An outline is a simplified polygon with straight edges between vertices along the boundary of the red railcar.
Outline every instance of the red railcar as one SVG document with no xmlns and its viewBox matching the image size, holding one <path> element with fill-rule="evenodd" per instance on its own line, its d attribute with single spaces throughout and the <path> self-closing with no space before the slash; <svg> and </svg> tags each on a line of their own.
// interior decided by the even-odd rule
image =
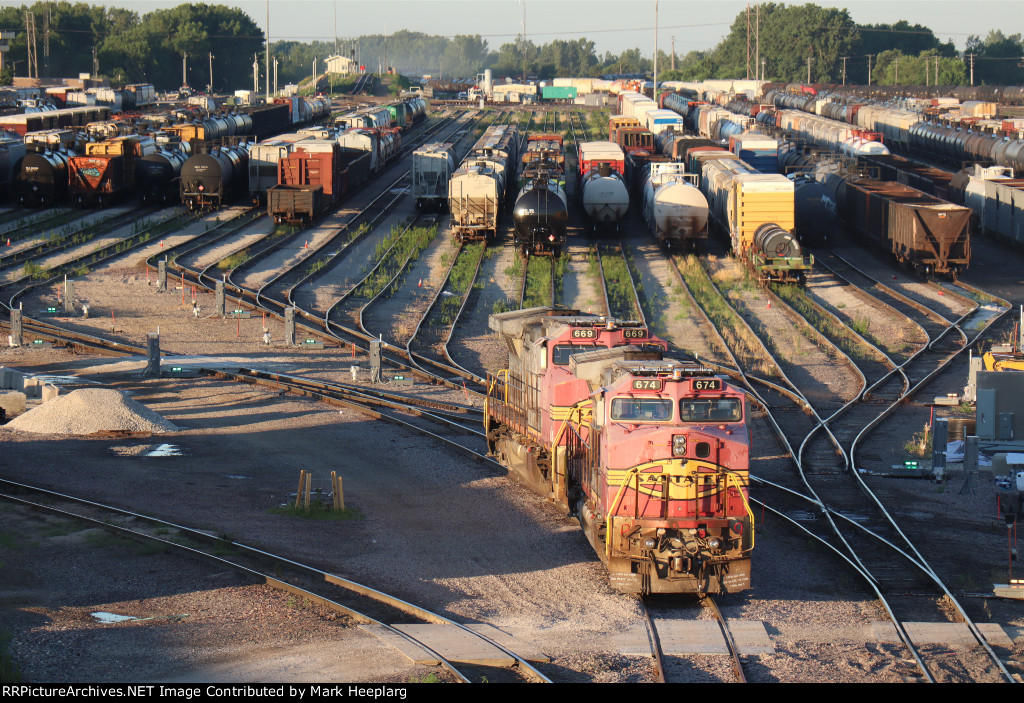
<svg viewBox="0 0 1024 703">
<path fill-rule="evenodd" d="M 346 149 L 333 142 L 329 150 L 318 151 L 306 150 L 299 141 L 296 150 L 278 162 L 278 184 L 267 190 L 268 214 L 278 222 L 295 222 L 310 221 L 327 210 L 366 179 L 370 174 L 371 152 Z"/>
<path fill-rule="evenodd" d="M 490 325 L 510 347 L 509 368 L 491 376 L 484 419 L 489 450 L 532 490 L 564 506 L 578 518 L 586 536 L 609 569 L 612 588 L 631 593 L 715 593 L 740 591 L 750 587 L 750 559 L 754 544 L 753 519 L 748 497 L 749 442 L 745 393 L 695 362 L 664 358 L 667 345 L 639 323 L 618 321 L 571 311 L 533 308 L 490 316 Z"/>
</svg>

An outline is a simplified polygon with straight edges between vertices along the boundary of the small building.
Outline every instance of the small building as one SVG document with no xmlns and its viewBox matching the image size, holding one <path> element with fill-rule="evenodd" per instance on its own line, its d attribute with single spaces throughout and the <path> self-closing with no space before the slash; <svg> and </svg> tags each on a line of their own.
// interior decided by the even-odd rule
<svg viewBox="0 0 1024 703">
<path fill-rule="evenodd" d="M 358 67 L 355 61 L 350 57 L 340 56 L 331 56 L 326 59 L 326 73 L 349 75 L 358 73 Z"/>
</svg>

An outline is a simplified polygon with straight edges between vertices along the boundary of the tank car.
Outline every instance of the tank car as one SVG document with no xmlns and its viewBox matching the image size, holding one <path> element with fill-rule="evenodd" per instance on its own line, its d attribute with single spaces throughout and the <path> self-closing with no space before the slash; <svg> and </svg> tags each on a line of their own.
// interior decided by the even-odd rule
<svg viewBox="0 0 1024 703">
<path fill-rule="evenodd" d="M 179 181 L 182 167 L 190 154 L 189 144 L 175 140 L 158 141 L 156 152 L 145 156 L 136 161 L 135 178 L 136 190 L 142 203 L 168 203 L 178 199 L 180 190 Z"/>
<path fill-rule="evenodd" d="M 659 245 L 668 250 L 699 251 L 706 247 L 708 223 L 708 204 L 706 198 L 693 184 L 694 176 L 686 173 L 685 166 L 677 163 L 652 163 L 643 182 L 642 190 L 644 219 Z"/>
<path fill-rule="evenodd" d="M 14 196 L 24 208 L 41 208 L 53 206 L 66 200 L 68 193 L 68 160 L 77 153 L 58 148 L 52 148 L 42 145 L 31 145 L 22 160 L 14 181 Z"/>
<path fill-rule="evenodd" d="M 531 490 L 563 507 L 578 519 L 588 540 L 608 569 L 611 588 L 628 594 L 682 593 L 699 595 L 742 591 L 750 587 L 754 521 L 749 502 L 749 445 L 746 394 L 694 361 L 664 358 L 666 343 L 654 336 L 643 325 L 544 307 L 491 315 L 490 326 L 508 344 L 509 368 L 490 376 L 484 416 L 489 451 Z"/>
<path fill-rule="evenodd" d="M 247 172 L 248 154 L 246 144 L 236 146 L 214 147 L 209 152 L 191 155 L 182 166 L 179 192 L 181 201 L 191 210 L 196 211 L 217 210 L 225 203 L 242 194 L 247 186 Z"/>
<path fill-rule="evenodd" d="M 513 211 L 513 219 L 515 231 L 514 244 L 524 254 L 550 254 L 557 257 L 564 246 L 568 219 L 568 211 L 564 183 L 560 178 L 561 174 L 552 174 L 542 171 L 525 182 L 516 199 Z"/>
<path fill-rule="evenodd" d="M 578 158 L 580 181 L 580 200 L 585 213 L 595 229 L 600 225 L 617 225 L 626 214 L 630 205 L 629 191 L 625 183 L 625 154 L 619 146 L 611 142 L 585 142 L 578 145 L 579 154 Z"/>
<path fill-rule="evenodd" d="M 22 160 L 27 152 L 24 140 L 21 136 L 0 130 L 0 197 L 4 197 L 13 192 L 15 178 L 20 168 Z"/>
</svg>

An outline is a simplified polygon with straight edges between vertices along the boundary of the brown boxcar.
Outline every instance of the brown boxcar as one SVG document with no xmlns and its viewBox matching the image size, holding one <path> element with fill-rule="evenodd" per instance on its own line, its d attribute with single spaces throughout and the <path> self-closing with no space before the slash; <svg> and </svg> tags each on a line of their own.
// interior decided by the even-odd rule
<svg viewBox="0 0 1024 703">
<path fill-rule="evenodd" d="M 970 230 L 971 210 L 945 201 L 903 184 L 877 181 L 869 178 L 847 179 L 839 194 L 844 219 L 858 234 L 895 256 L 898 261 L 924 275 L 941 274 L 956 276 L 968 267 L 970 260 Z"/>
</svg>

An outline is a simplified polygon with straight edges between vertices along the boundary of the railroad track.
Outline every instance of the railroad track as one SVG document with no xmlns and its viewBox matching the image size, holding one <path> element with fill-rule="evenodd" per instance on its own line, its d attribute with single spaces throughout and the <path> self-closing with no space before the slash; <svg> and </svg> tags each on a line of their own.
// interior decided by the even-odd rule
<svg viewBox="0 0 1024 703">
<path fill-rule="evenodd" d="M 904 644 L 912 653 L 924 679 L 936 680 L 932 669 L 939 665 L 933 660 L 930 668 L 921 649 L 914 644 L 903 623 L 911 617 L 922 618 L 922 601 L 929 599 L 937 606 L 936 596 L 953 603 L 963 621 L 968 623 L 980 644 L 1005 679 L 1011 680 L 1004 666 L 978 632 L 977 628 L 881 503 L 868 488 L 857 471 L 847 469 L 856 466 L 854 454 L 857 438 L 845 445 L 828 426 L 838 414 L 822 419 L 799 390 L 779 368 L 777 372 L 785 385 L 774 384 L 761 391 L 778 435 L 794 459 L 807 494 L 785 485 L 780 495 L 773 494 L 772 510 L 784 514 L 789 510 L 806 515 L 808 500 L 817 507 L 811 512 L 824 520 L 815 532 L 817 538 L 827 544 L 837 554 L 842 555 L 863 578 L 883 605 Z M 828 439 L 837 454 L 849 462 L 830 476 L 817 476 L 806 470 L 804 449 L 809 439 L 820 433 Z M 861 429 L 858 438 L 869 432 L 907 396 L 944 368 L 961 352 L 962 348 L 941 355 L 942 359 L 915 384 L 906 388 L 877 419 Z M 800 447 L 794 452 L 786 436 L 804 437 Z M 941 607 L 934 607 L 930 617 L 943 622 L 946 618 Z M 916 591 L 930 585 L 931 589 L 923 600 Z M 859 393 L 846 407 L 853 406 L 863 395 Z M 909 588 L 915 591 L 911 596 L 901 597 Z M 907 570 L 915 571 L 914 579 L 908 579 Z M 853 428 L 863 424 L 854 418 Z M 856 521 L 849 518 L 851 513 L 858 515 Z M 961 318 L 951 329 L 963 323 Z M 939 339 L 933 338 L 929 348 Z M 804 413 L 810 411 L 812 420 Z"/>
<path fill-rule="evenodd" d="M 40 512 L 56 515 L 110 531 L 137 541 L 184 553 L 203 560 L 220 569 L 227 567 L 254 581 L 305 599 L 345 615 L 366 629 L 381 631 L 392 637 L 413 643 L 436 658 L 436 662 L 460 682 L 487 681 L 551 683 L 550 679 L 521 657 L 494 641 L 457 622 L 397 597 L 278 554 L 186 526 L 38 487 L 0 479 L 3 490 L 0 499 Z M 478 640 L 503 653 L 512 663 L 504 667 L 487 667 L 487 678 L 483 679 L 476 673 L 480 666 L 453 663 L 437 652 L 425 641 L 410 633 L 409 624 L 443 625 L 460 631 L 462 636 Z"/>
</svg>

